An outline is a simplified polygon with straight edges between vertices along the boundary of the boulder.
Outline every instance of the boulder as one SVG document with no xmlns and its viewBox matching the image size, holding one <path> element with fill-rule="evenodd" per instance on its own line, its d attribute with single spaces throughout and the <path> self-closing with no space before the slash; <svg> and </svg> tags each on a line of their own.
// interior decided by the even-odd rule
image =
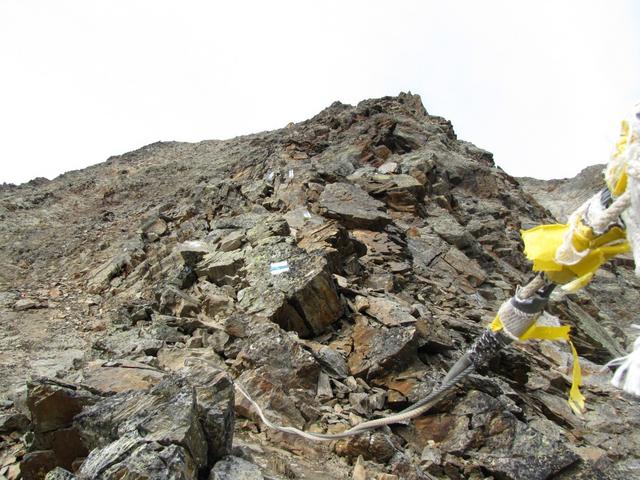
<svg viewBox="0 0 640 480">
<path fill-rule="evenodd" d="M 326 186 L 319 198 L 319 204 L 325 217 L 338 219 L 346 228 L 362 228 L 374 230 L 379 230 L 391 222 L 391 217 L 383 210 L 384 204 L 370 196 L 367 192 L 357 185 L 346 183 L 331 183 Z"/>
<path fill-rule="evenodd" d="M 417 179 L 410 175 L 404 174 L 391 174 L 377 173 L 365 170 L 361 173 L 357 172 L 348 178 L 364 189 L 367 193 L 376 198 L 381 198 L 391 208 L 398 211 L 412 212 L 416 212 L 415 205 L 422 201 L 425 194 L 425 188 Z"/>
<path fill-rule="evenodd" d="M 399 443 L 392 435 L 380 431 L 366 432 L 360 435 L 350 437 L 336 441 L 335 451 L 338 455 L 356 459 L 360 456 L 368 460 L 373 460 L 380 463 L 386 463 L 395 454 L 399 447 Z"/>
<path fill-rule="evenodd" d="M 27 382 L 27 406 L 29 410 L 32 422 L 32 429 L 36 434 L 44 433 L 71 426 L 74 417 L 86 407 L 92 405 L 101 399 L 99 395 L 84 388 L 50 379 L 44 378 L 37 378 Z"/>
<path fill-rule="evenodd" d="M 298 246 L 310 253 L 314 252 L 320 253 L 326 258 L 332 273 L 355 272 L 359 271 L 357 264 L 357 259 L 366 253 L 366 247 L 350 235 L 347 230 L 335 221 L 329 221 L 319 225 L 315 224 L 311 224 L 302 228 L 297 232 Z"/>
<path fill-rule="evenodd" d="M 209 470 L 217 460 L 230 454 L 234 427 L 234 394 L 232 381 L 223 373 L 211 367 L 205 362 L 185 367 L 173 374 L 157 374 L 150 384 L 148 378 L 130 377 L 128 370 L 135 372 L 146 369 L 135 362 L 123 361 L 119 364 L 110 366 L 100 362 L 91 363 L 84 372 L 87 384 L 82 386 L 41 379 L 29 383 L 28 404 L 33 420 L 32 427 L 34 438 L 21 464 L 24 480 L 41 479 L 56 466 L 71 470 L 81 458 L 87 457 L 78 474 L 81 479 L 151 478 L 167 479 L 194 479 Z"/>
<path fill-rule="evenodd" d="M 259 467 L 252 463 L 239 457 L 229 455 L 216 463 L 211 471 L 207 480 L 263 480 L 264 478 Z"/>
<path fill-rule="evenodd" d="M 109 361 L 97 360 L 89 363 L 82 371 L 83 379 L 83 384 L 89 386 L 106 394 L 111 394 L 133 390 L 147 390 L 160 382 L 166 374 L 154 368 L 142 363 L 129 360 Z"/>
<path fill-rule="evenodd" d="M 227 252 L 239 249 L 243 244 L 247 240 L 245 236 L 244 231 L 240 230 L 232 230 L 231 232 L 223 236 L 218 245 L 220 251 Z"/>
<path fill-rule="evenodd" d="M 192 268 L 196 266 L 204 256 L 213 251 L 212 245 L 204 241 L 198 240 L 191 240 L 180 244 L 176 247 L 184 262 L 183 264 Z"/>
<path fill-rule="evenodd" d="M 353 335 L 354 350 L 347 361 L 352 375 L 372 377 L 380 374 L 387 370 L 392 370 L 401 366 L 416 354 L 416 327 L 406 327 L 402 326 L 386 328 L 387 327 L 377 328 L 371 326 L 360 316 L 356 322 Z"/>
<path fill-rule="evenodd" d="M 18 300 L 13 303 L 13 309 L 16 311 L 22 311 L 39 308 L 42 306 L 40 303 L 32 299 L 27 298 L 23 298 Z"/>
<path fill-rule="evenodd" d="M 159 309 L 161 313 L 170 314 L 179 317 L 185 317 L 194 316 L 201 310 L 200 302 L 195 298 L 172 285 L 166 285 L 156 293 L 156 299 L 159 305 Z"/>
<path fill-rule="evenodd" d="M 32 419 L 31 428 L 33 435 L 33 439 L 29 447 L 29 451 L 22 460 L 20 466 L 24 480 L 42 479 L 48 471 L 59 465 L 71 471 L 74 460 L 87 456 L 88 450 L 81 438 L 80 432 L 73 423 L 75 416 L 85 409 L 100 401 L 102 397 L 98 393 L 88 388 L 44 378 L 39 378 L 27 382 L 27 405 Z"/>
<path fill-rule="evenodd" d="M 280 388 L 289 389 L 297 388 L 308 389 L 315 389 L 320 367 L 313 354 L 309 352 L 297 338 L 295 334 L 285 332 L 279 327 L 270 322 L 264 320 L 251 327 L 250 335 L 241 341 L 243 346 L 238 356 L 244 364 L 260 372 L 262 376 L 258 378 L 265 382 L 271 382 Z"/>
<path fill-rule="evenodd" d="M 73 473 L 60 467 L 57 467 L 52 470 L 48 472 L 44 478 L 44 480 L 75 480 L 78 478 Z"/>
<path fill-rule="evenodd" d="M 197 265 L 195 269 L 198 276 L 206 278 L 210 282 L 218 284 L 228 283 L 228 279 L 237 275 L 239 270 L 244 264 L 244 252 L 240 250 L 234 250 L 232 251 L 216 251 L 205 255 L 201 261 Z"/>
<path fill-rule="evenodd" d="M 109 480 L 117 480 L 124 479 L 141 480 L 151 478 L 159 480 L 195 480 L 198 476 L 198 467 L 185 447 L 175 444 L 166 445 L 155 441 L 150 441 L 136 432 L 130 432 L 103 447 L 94 449 L 83 463 L 78 473 L 80 479 Z"/>
<path fill-rule="evenodd" d="M 392 298 L 377 297 L 371 296 L 366 298 L 366 305 L 359 311 L 363 311 L 383 324 L 387 326 L 396 326 L 410 324 L 416 322 L 416 318 L 411 314 L 411 307 Z M 356 297 L 356 303 L 361 297 Z"/>
<path fill-rule="evenodd" d="M 76 417 L 74 423 L 82 435 L 83 440 L 90 449 L 105 449 L 102 456 L 95 454 L 95 465 L 83 466 L 84 475 L 99 474 L 101 458 L 122 450 L 135 451 L 146 460 L 147 450 L 143 445 L 155 442 L 165 447 L 170 446 L 176 447 L 166 453 L 172 458 L 183 458 L 181 448 L 185 449 L 187 458 L 186 467 L 191 462 L 196 470 L 202 470 L 230 451 L 233 434 L 233 387 L 224 374 L 204 365 L 186 367 L 172 375 L 168 375 L 157 385 L 147 392 L 125 392 L 114 395 L 86 409 Z"/>
<path fill-rule="evenodd" d="M 87 284 L 87 288 L 90 293 L 100 293 L 109 287 L 112 279 L 120 275 L 125 271 L 131 271 L 144 259 L 145 254 L 141 240 L 130 240 L 122 246 L 121 252 L 114 256 L 92 271 L 88 275 Z"/>
<path fill-rule="evenodd" d="M 309 255 L 302 249 L 284 242 L 257 246 L 247 260 L 245 281 L 250 285 L 238 293 L 239 306 L 248 313 L 261 315 L 270 318 L 285 329 L 296 331 L 302 338 L 320 334 L 343 314 L 343 307 L 325 259 L 320 255 Z M 272 274 L 271 265 L 286 260 L 288 270 L 283 273 Z"/>
<path fill-rule="evenodd" d="M 15 431 L 19 432 L 23 432 L 29 427 L 30 421 L 28 417 L 21 413 L 5 413 L 0 415 L 0 434 L 5 434 L 10 433 Z"/>
<path fill-rule="evenodd" d="M 58 466 L 58 460 L 55 453 L 51 450 L 40 450 L 27 453 L 23 458 L 20 464 L 20 469 L 21 477 L 25 480 L 40 480 L 44 478 L 50 470 L 52 470 Z"/>
</svg>

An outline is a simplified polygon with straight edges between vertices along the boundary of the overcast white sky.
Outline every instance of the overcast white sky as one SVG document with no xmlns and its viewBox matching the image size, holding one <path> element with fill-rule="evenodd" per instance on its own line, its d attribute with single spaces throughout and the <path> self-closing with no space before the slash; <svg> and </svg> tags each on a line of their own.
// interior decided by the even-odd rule
<svg viewBox="0 0 640 480">
<path fill-rule="evenodd" d="M 363 99 L 410 91 L 420 94 L 428 111 L 451 120 L 459 137 L 493 152 L 497 163 L 511 174 L 548 178 L 571 176 L 590 164 L 606 162 L 616 139 L 620 121 L 640 98 L 640 2 L 628 1 L 321 1 L 96 1 L 0 0 L 0 182 L 21 183 L 37 176 L 54 177 L 66 171 L 81 168 L 159 140 L 194 141 L 225 138 L 272 129 L 309 118 L 336 100 L 353 104 Z"/>
</svg>

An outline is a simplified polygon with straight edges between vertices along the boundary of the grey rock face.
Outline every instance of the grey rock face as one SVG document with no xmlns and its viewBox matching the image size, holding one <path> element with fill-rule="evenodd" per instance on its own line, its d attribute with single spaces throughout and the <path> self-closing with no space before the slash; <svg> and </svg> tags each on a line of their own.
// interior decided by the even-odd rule
<svg viewBox="0 0 640 480">
<path fill-rule="evenodd" d="M 263 480 L 264 478 L 258 466 L 241 458 L 231 455 L 224 458 L 216 464 L 209 475 L 208 480 Z"/>
<path fill-rule="evenodd" d="M 285 329 L 295 331 L 302 337 L 320 334 L 342 315 L 343 309 L 333 280 L 328 271 L 326 260 L 320 255 L 309 256 L 304 250 L 284 242 L 257 246 L 251 253 L 247 261 L 246 280 L 249 286 L 239 292 L 239 306 L 245 309 L 248 313 L 257 314 L 271 318 Z M 279 274 L 272 274 L 272 265 L 279 262 L 287 262 L 289 271 Z"/>
<path fill-rule="evenodd" d="M 13 309 L 17 311 L 22 311 L 37 308 L 39 307 L 39 304 L 35 301 L 31 299 L 20 299 L 14 302 L 13 305 Z"/>
<path fill-rule="evenodd" d="M 146 444 L 150 442 L 177 447 L 167 451 L 168 458 L 181 458 L 188 455 L 192 463 L 192 470 L 202 470 L 229 451 L 233 434 L 233 392 L 230 382 L 224 379 L 224 374 L 219 374 L 203 368 L 193 369 L 191 367 L 174 376 L 169 376 L 147 393 L 139 392 L 120 394 L 110 397 L 86 410 L 76 418 L 75 422 L 82 434 L 85 444 L 92 448 L 106 449 L 103 453 L 94 455 L 97 463 L 83 466 L 85 475 L 90 476 L 89 471 L 98 476 L 103 466 L 101 462 L 111 453 L 117 459 L 122 449 L 136 450 L 144 462 L 148 462 Z M 141 437 L 140 432 L 146 432 Z M 123 441 L 123 436 L 129 437 Z"/>
<path fill-rule="evenodd" d="M 105 447 L 94 449 L 83 463 L 78 475 L 80 479 L 113 480 L 121 478 L 153 478 L 171 480 L 187 480 L 197 478 L 197 466 L 186 449 L 175 444 L 165 445 L 139 437 L 135 432 L 125 434 Z"/>
<path fill-rule="evenodd" d="M 42 478 L 38 472 L 47 472 L 57 465 L 70 470 L 76 460 L 88 455 L 78 473 L 79 478 L 96 479 L 137 478 L 150 475 L 154 478 L 179 479 L 195 479 L 202 471 L 208 471 L 215 462 L 230 453 L 234 432 L 233 386 L 226 374 L 201 365 L 194 365 L 164 377 L 157 385 L 150 387 L 134 380 L 129 389 L 114 394 L 109 390 L 114 380 L 123 383 L 115 368 L 108 371 L 114 377 L 112 381 L 93 381 L 92 392 L 72 384 L 59 384 L 42 380 L 31 385 L 29 393 L 29 407 L 34 420 L 34 440 L 31 453 L 24 457 L 22 464 L 26 479 Z"/>
<path fill-rule="evenodd" d="M 319 205 L 324 211 L 326 216 L 330 218 L 336 218 L 349 228 L 362 228 L 379 229 L 391 222 L 391 218 L 382 210 L 384 204 L 376 200 L 365 192 L 363 189 L 355 185 L 344 183 L 331 183 L 326 186 L 319 198 Z"/>
<path fill-rule="evenodd" d="M 44 480 L 74 480 L 78 478 L 72 473 L 66 470 L 59 467 L 57 467 L 47 473 Z"/>
<path fill-rule="evenodd" d="M 225 281 L 225 278 L 232 278 L 242 266 L 244 262 L 242 252 L 234 251 L 219 251 L 206 254 L 196 267 L 196 271 L 199 276 L 206 277 L 209 282 L 219 284 Z"/>
</svg>

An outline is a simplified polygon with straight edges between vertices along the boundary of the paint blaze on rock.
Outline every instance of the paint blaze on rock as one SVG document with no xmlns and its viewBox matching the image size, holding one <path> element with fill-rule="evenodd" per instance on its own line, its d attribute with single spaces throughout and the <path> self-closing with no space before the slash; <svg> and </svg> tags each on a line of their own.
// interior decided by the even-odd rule
<svg viewBox="0 0 640 480">
<path fill-rule="evenodd" d="M 299 247 L 282 242 L 258 246 L 247 256 L 245 272 L 248 286 L 239 295 L 239 304 L 249 312 L 270 318 L 286 330 L 297 332 L 300 337 L 310 337 L 323 332 L 343 314 L 343 308 L 325 258 L 320 255 L 309 254 Z M 271 266 L 275 260 L 281 262 L 286 258 L 288 270 L 277 275 L 272 275 Z"/>
</svg>

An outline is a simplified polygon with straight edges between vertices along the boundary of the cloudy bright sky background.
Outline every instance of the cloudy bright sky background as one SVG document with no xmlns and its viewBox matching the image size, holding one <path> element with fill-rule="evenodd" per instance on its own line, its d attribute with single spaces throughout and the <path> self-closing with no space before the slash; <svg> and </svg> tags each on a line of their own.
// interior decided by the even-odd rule
<svg viewBox="0 0 640 480">
<path fill-rule="evenodd" d="M 225 138 L 276 128 L 309 118 L 336 100 L 353 104 L 363 99 L 410 91 L 420 94 L 428 111 L 452 120 L 458 136 L 494 153 L 497 164 L 513 175 L 549 178 L 572 176 L 584 167 L 607 160 L 618 133 L 619 122 L 640 98 L 640 2 L 626 1 L 334 1 L 164 1 L 160 0 L 94 1 L 0 0 L 0 182 L 20 183 L 38 176 L 52 178 L 68 170 L 81 168 L 159 140 L 194 141 Z"/>
</svg>

